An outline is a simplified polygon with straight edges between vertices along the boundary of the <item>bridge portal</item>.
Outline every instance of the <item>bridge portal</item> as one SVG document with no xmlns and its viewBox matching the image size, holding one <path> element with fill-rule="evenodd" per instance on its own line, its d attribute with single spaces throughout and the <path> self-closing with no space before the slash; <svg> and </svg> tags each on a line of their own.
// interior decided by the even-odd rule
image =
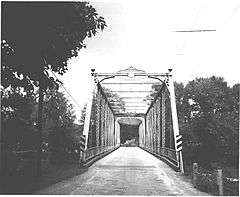
<svg viewBox="0 0 240 197">
<path fill-rule="evenodd" d="M 92 68 L 92 74 L 95 84 L 92 101 L 88 102 L 83 134 L 82 163 L 100 154 L 114 150 L 131 138 L 135 139 L 139 147 L 155 155 L 165 159 L 169 163 L 177 170 L 183 172 L 183 168 L 181 138 L 179 134 L 175 96 L 171 69 L 165 73 L 150 73 L 131 67 L 127 69 L 121 70 L 115 73 L 97 73 Z"/>
<path fill-rule="evenodd" d="M 139 143 L 139 126 L 143 123 L 141 122 L 143 121 L 138 118 L 133 118 L 135 117 L 129 118 L 130 117 L 127 117 L 123 118 L 119 118 L 117 121 L 118 124 L 120 124 L 120 139 L 121 145 L 125 144 L 126 145 L 138 145 Z"/>
</svg>

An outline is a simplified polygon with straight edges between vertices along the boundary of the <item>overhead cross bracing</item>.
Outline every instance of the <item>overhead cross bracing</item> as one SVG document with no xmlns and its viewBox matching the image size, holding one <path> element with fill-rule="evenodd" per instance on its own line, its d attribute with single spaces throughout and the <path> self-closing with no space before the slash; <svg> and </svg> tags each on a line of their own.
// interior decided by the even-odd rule
<svg viewBox="0 0 240 197">
<path fill-rule="evenodd" d="M 113 110 L 117 113 L 146 113 L 147 110 L 153 98 L 152 97 L 154 91 L 153 86 L 159 86 L 163 83 L 158 80 L 152 78 L 148 78 L 148 77 L 145 71 L 139 70 L 132 67 L 120 71 L 116 73 L 104 73 L 96 74 L 103 89 L 108 90 L 113 94 L 115 94 L 123 103 L 124 107 L 117 105 L 119 100 L 114 100 L 113 98 L 109 98 L 109 100 Z M 155 74 L 157 73 L 153 73 L 150 75 L 154 77 L 159 76 L 164 76 L 164 73 Z"/>
</svg>

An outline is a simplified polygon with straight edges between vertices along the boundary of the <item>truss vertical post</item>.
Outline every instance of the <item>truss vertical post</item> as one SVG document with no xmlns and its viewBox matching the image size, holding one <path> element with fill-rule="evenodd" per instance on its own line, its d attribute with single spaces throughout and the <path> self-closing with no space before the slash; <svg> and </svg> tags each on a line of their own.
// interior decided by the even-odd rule
<svg viewBox="0 0 240 197">
<path fill-rule="evenodd" d="M 165 92 L 162 92 L 161 108 L 162 112 L 161 116 L 162 120 L 162 126 L 161 124 L 162 128 L 162 148 L 165 148 L 165 128 L 166 124 L 165 126 L 166 121 L 165 120 L 166 114 L 165 114 L 166 112 L 165 107 L 165 103 L 166 97 Z"/>
<path fill-rule="evenodd" d="M 168 86 L 170 95 L 171 109 L 173 125 L 174 140 L 175 144 L 175 150 L 177 150 L 176 137 L 178 134 L 179 136 L 179 129 L 177 113 L 176 102 L 175 95 L 174 84 L 173 77 L 171 76 L 169 76 Z M 184 172 L 183 164 L 182 151 L 179 151 L 177 154 L 179 164 L 179 168 L 180 172 Z"/>
<path fill-rule="evenodd" d="M 161 138 L 161 130 L 160 126 L 161 126 L 160 120 L 161 122 L 160 117 L 161 119 L 160 112 L 160 99 L 158 99 L 156 103 L 157 107 L 156 114 L 157 112 L 157 118 L 156 116 L 157 120 L 157 154 L 160 154 L 161 141 L 160 136 Z"/>
<path fill-rule="evenodd" d="M 152 110 L 152 117 L 151 115 L 152 119 L 152 152 L 154 152 L 155 144 L 155 123 L 154 118 L 155 120 L 154 115 L 154 106 L 156 105 L 153 105 Z"/>
<path fill-rule="evenodd" d="M 97 106 L 96 113 L 96 120 L 97 118 L 96 123 L 96 147 L 100 146 L 99 145 L 99 138 L 100 122 L 100 114 L 101 116 L 100 111 L 101 106 L 99 105 L 101 105 L 100 100 L 100 91 L 101 90 L 97 89 L 97 98 L 96 100 L 97 104 L 96 108 Z"/>
<path fill-rule="evenodd" d="M 86 114 L 85 120 L 84 122 L 84 126 L 83 135 L 84 135 L 86 140 L 85 142 L 85 146 L 82 156 L 82 162 L 85 162 L 85 152 L 87 148 L 88 142 L 88 137 L 90 126 L 91 112 L 92 108 L 93 98 L 87 103 Z"/>
<path fill-rule="evenodd" d="M 154 107 L 154 143 L 155 144 L 154 147 L 155 145 L 154 150 L 157 154 L 157 145 L 158 147 L 157 140 L 157 99 Z"/>
<path fill-rule="evenodd" d="M 106 113 L 105 111 L 106 107 L 105 100 L 103 97 L 103 103 L 102 107 L 103 106 L 101 111 L 102 113 L 101 119 L 102 121 L 101 139 L 101 147 L 104 147 L 105 146 L 105 142 L 106 138 L 105 139 L 106 127 L 106 123 L 105 125 L 106 119 Z"/>
<path fill-rule="evenodd" d="M 116 147 L 116 137 L 115 124 L 114 117 L 112 113 L 111 118 L 111 120 L 112 124 L 111 122 L 112 126 L 113 133 L 114 139 L 114 147 Z"/>
<path fill-rule="evenodd" d="M 144 118 L 145 123 L 145 127 L 144 140 L 144 144 L 143 145 L 145 149 L 147 143 L 145 142 L 147 142 L 146 138 L 147 134 L 146 136 L 147 132 L 147 115 L 145 115 Z"/>
<path fill-rule="evenodd" d="M 86 110 L 86 114 L 85 118 L 84 123 L 83 135 L 85 136 L 85 147 L 83 152 L 81 154 L 80 152 L 81 159 L 80 157 L 81 161 L 80 162 L 84 163 L 85 161 L 86 152 L 88 144 L 88 137 L 91 121 L 91 117 L 92 107 L 95 91 L 96 87 L 95 83 L 92 83 L 92 94 L 90 99 L 88 103 L 87 104 Z"/>
<path fill-rule="evenodd" d="M 101 125 L 102 123 L 101 129 L 102 127 L 101 132 L 101 147 L 104 147 L 104 142 L 105 128 L 106 130 L 105 125 L 105 116 L 106 118 L 105 113 L 105 100 L 103 97 L 102 102 L 103 100 L 102 107 L 101 114 L 102 112 L 101 119 Z"/>
<path fill-rule="evenodd" d="M 143 137 L 142 146 L 145 147 L 146 131 L 146 115 L 143 119 Z"/>
<path fill-rule="evenodd" d="M 156 106 L 156 102 L 153 107 L 153 152 L 157 151 L 156 150 L 156 117 L 155 112 L 156 112 L 155 108 Z"/>
<path fill-rule="evenodd" d="M 115 129 L 116 129 L 117 137 L 117 143 L 120 147 L 121 143 L 121 138 L 120 131 L 120 127 L 119 123 L 117 123 Z"/>
<path fill-rule="evenodd" d="M 113 114 L 111 114 L 111 125 L 112 125 L 111 129 L 113 130 L 113 135 L 114 139 L 113 143 L 115 147 L 116 145 L 116 136 L 115 127 L 115 123 L 114 119 L 115 121 Z"/>
<path fill-rule="evenodd" d="M 150 136 L 150 151 L 152 151 L 152 145 L 153 147 L 152 138 L 153 135 L 152 134 L 153 128 L 152 121 L 153 123 L 152 118 L 153 118 L 152 115 L 152 107 L 150 110 L 150 129 L 149 127 L 150 134 L 149 132 Z"/>
<path fill-rule="evenodd" d="M 111 135 L 109 128 L 110 121 L 109 120 L 109 109 L 107 108 L 107 104 L 106 107 L 106 127 L 107 135 L 106 133 L 108 146 L 110 145 L 111 147 L 111 136 L 110 133 Z"/>
<path fill-rule="evenodd" d="M 105 118 L 106 122 L 105 121 L 106 129 L 107 134 L 106 132 L 108 146 L 111 145 L 111 137 L 110 133 L 111 135 L 109 128 L 109 123 L 110 125 L 109 118 L 109 109 L 107 108 L 107 104 L 106 106 L 106 111 L 105 109 L 106 113 L 106 120 Z"/>
</svg>

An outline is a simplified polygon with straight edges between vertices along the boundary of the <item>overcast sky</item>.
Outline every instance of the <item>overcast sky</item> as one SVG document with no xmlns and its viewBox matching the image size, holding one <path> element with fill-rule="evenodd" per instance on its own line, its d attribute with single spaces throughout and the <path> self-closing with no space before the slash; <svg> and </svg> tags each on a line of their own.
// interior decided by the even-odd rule
<svg viewBox="0 0 240 197">
<path fill-rule="evenodd" d="M 166 72 L 168 68 L 173 68 L 173 73 L 176 81 L 186 83 L 196 77 L 209 77 L 213 75 L 223 77 L 231 85 L 239 83 L 240 49 L 240 1 L 226 0 L 170 0 L 166 1 L 156 0 L 132 0 L 96 1 L 90 1 L 99 14 L 105 18 L 108 27 L 104 31 L 99 33 L 96 37 L 86 40 L 87 48 L 80 51 L 79 56 L 69 61 L 69 71 L 61 78 L 65 86 L 81 107 L 88 101 L 91 92 L 90 85 L 92 80 L 90 76 L 90 69 L 95 68 L 97 72 L 114 72 L 132 66 L 150 72 Z M 182 30 L 191 30 L 194 29 L 206 29 L 217 30 L 212 32 L 190 33 L 177 33 L 173 31 Z M 76 115 L 80 117 L 80 109 L 76 107 Z"/>
</svg>

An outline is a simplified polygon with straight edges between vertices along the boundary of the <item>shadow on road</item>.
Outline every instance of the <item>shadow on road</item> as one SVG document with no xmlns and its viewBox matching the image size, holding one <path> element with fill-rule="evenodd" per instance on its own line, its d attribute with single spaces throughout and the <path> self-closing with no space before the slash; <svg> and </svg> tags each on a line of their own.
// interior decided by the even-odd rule
<svg viewBox="0 0 240 197">
<path fill-rule="evenodd" d="M 79 167 L 79 164 L 58 164 L 60 165 L 54 164 L 48 164 L 43 170 L 43 174 L 41 178 L 33 178 L 32 176 L 22 175 L 16 175 L 1 177 L 0 184 L 0 194 L 30 194 L 37 190 L 44 188 L 56 183 L 81 174 L 87 171 L 89 169 L 86 167 Z"/>
</svg>

